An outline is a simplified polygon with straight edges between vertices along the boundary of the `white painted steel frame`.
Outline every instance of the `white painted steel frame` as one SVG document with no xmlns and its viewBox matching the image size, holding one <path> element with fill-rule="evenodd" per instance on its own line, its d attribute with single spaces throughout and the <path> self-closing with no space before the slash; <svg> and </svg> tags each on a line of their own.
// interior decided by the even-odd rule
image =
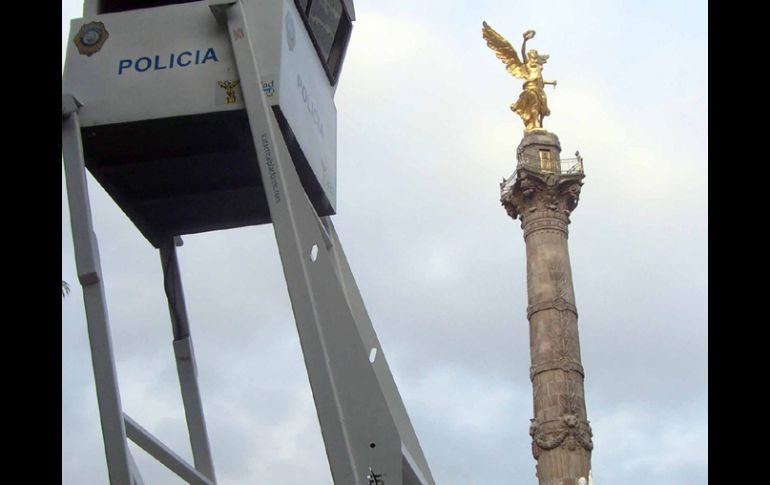
<svg viewBox="0 0 770 485">
<path fill-rule="evenodd" d="M 131 461 L 122 414 L 121 402 L 115 366 L 97 242 L 93 229 L 84 162 L 79 120 L 77 111 L 79 103 L 71 96 L 62 96 L 62 148 L 78 279 L 82 287 L 99 413 L 110 482 L 113 485 L 132 485 Z"/>
<path fill-rule="evenodd" d="M 435 485 L 434 481 L 391 374 L 331 220 L 318 217 L 302 187 L 277 124 L 262 91 L 251 34 L 242 3 L 231 0 L 210 0 L 209 4 L 217 19 L 226 24 L 233 48 L 261 174 L 308 373 L 334 482 L 341 485 Z M 127 436 L 170 469 L 192 483 L 215 484 L 197 383 L 194 359 L 173 245 L 165 245 L 161 251 L 165 279 L 174 283 L 167 290 L 175 339 L 174 348 L 196 468 L 190 466 L 122 412 L 109 333 L 103 287 L 100 280 L 98 255 L 90 216 L 77 111 L 73 97 L 64 97 L 63 102 L 63 148 L 79 276 L 84 289 L 100 411 L 111 485 L 142 483 L 127 447 Z"/>
<path fill-rule="evenodd" d="M 125 426 L 128 438 L 143 449 L 167 468 L 192 485 L 213 485 L 214 483 L 175 453 L 154 436 L 142 427 L 127 415 L 124 414 Z"/>
<path fill-rule="evenodd" d="M 386 481 L 388 485 L 434 485 L 433 478 L 403 405 L 330 219 L 320 220 L 301 185 L 276 121 L 261 88 L 261 79 L 253 48 L 255 44 L 242 1 L 230 0 L 209 0 L 215 18 L 221 22 L 225 20 L 232 45 L 261 174 L 310 382 L 334 482 L 339 485 L 377 485 L 376 475 Z M 369 361 L 371 349 L 378 349 L 374 362 Z"/>
<path fill-rule="evenodd" d="M 195 468 L 209 478 L 213 480 L 215 476 L 213 463 L 197 378 L 197 368 L 187 314 L 181 278 L 176 251 L 176 242 L 174 238 L 169 238 L 159 247 L 164 278 L 164 288 L 167 296 L 174 340 L 173 345 L 183 403 Z"/>
<path fill-rule="evenodd" d="M 208 485 L 216 484 L 197 381 L 196 367 L 173 240 L 161 250 L 164 279 L 172 283 L 167 294 L 174 333 L 174 349 L 191 446 L 197 470 L 189 465 L 128 417 L 124 420 L 119 390 L 97 243 L 91 215 L 78 114 L 79 102 L 70 95 L 62 95 L 62 149 L 78 278 L 82 287 L 99 411 L 110 485 L 143 485 L 143 481 L 129 449 L 127 438 L 132 440 L 170 469 L 190 483 Z"/>
</svg>

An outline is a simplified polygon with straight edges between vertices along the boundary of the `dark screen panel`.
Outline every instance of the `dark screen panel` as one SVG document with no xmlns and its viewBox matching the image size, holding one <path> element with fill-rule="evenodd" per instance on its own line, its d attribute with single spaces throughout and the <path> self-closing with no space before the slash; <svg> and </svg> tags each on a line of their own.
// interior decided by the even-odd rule
<svg viewBox="0 0 770 485">
<path fill-rule="evenodd" d="M 343 7 L 340 0 L 313 0 L 308 16 L 308 20 L 309 26 L 321 52 L 322 61 L 326 64 L 333 44 L 337 30 L 343 11 Z"/>
<path fill-rule="evenodd" d="M 342 0 L 293 0 L 315 48 L 322 65 L 331 84 L 336 84 L 349 40 L 352 27 L 352 22 Z"/>
<path fill-rule="evenodd" d="M 112 13 L 132 10 L 137 9 L 151 8 L 176 4 L 190 3 L 198 0 L 102 0 L 99 3 L 99 14 Z"/>
<path fill-rule="evenodd" d="M 328 58 L 327 71 L 331 72 L 334 83 L 337 80 L 345 53 L 350 37 L 352 27 L 352 23 L 349 18 L 347 12 L 343 12 L 342 19 L 339 25 L 331 51 Z"/>
</svg>

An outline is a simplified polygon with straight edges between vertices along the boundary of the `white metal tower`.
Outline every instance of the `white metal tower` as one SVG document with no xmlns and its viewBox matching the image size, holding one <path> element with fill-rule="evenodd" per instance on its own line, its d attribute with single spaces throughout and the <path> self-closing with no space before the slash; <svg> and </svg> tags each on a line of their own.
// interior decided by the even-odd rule
<svg viewBox="0 0 770 485">
<path fill-rule="evenodd" d="M 130 439 L 190 484 L 216 484 L 197 378 L 197 371 L 176 254 L 179 235 L 272 222 L 333 478 L 337 485 L 431 485 L 435 484 L 329 216 L 336 212 L 336 112 L 333 97 L 355 15 L 352 0 L 85 0 L 83 18 L 73 20 L 63 82 L 62 113 L 62 145 L 78 275 L 83 290 L 100 418 L 111 485 L 143 484 L 126 441 Z M 87 168 L 154 247 L 159 248 L 174 337 L 174 349 L 194 463 L 187 463 L 123 412 L 113 355 L 105 295 L 86 182 Z"/>
</svg>

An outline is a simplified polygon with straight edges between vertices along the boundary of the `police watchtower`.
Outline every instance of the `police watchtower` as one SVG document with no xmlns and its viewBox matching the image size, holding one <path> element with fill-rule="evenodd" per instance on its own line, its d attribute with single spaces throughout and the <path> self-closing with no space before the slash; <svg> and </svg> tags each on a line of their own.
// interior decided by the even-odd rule
<svg viewBox="0 0 770 485">
<path fill-rule="evenodd" d="M 337 116 L 334 96 L 355 18 L 353 0 L 85 0 L 83 18 L 72 20 L 62 87 L 62 146 L 78 275 L 83 291 L 100 418 L 111 485 L 143 484 L 127 443 L 129 439 L 189 483 L 213 485 L 216 481 L 199 389 L 191 334 L 176 253 L 182 235 L 268 223 L 273 225 L 333 479 L 338 485 L 434 485 L 434 481 L 347 262 L 330 216 L 336 213 Z M 160 255 L 174 338 L 173 345 L 194 463 L 187 463 L 122 410 L 96 238 L 91 218 L 86 172 L 92 175 Z"/>
</svg>

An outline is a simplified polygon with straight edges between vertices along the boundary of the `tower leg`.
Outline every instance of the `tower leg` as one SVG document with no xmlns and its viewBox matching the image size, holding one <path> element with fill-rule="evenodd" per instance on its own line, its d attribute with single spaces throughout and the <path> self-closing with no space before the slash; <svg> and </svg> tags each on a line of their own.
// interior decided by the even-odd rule
<svg viewBox="0 0 770 485">
<path fill-rule="evenodd" d="M 174 351 L 179 381 L 195 468 L 209 479 L 215 483 L 214 469 L 197 377 L 197 370 L 190 331 L 174 239 L 169 237 L 160 247 L 160 254 L 164 278 L 164 287 L 168 302 L 172 325 Z"/>
<path fill-rule="evenodd" d="M 63 96 L 62 149 L 78 278 L 83 290 L 83 294 L 99 412 L 110 485 L 132 485 L 132 478 L 129 454 L 113 352 L 97 243 L 93 228 L 87 186 L 79 121 L 76 102 L 72 96 Z"/>
<path fill-rule="evenodd" d="M 302 186 L 273 114 L 262 93 L 259 70 L 252 47 L 252 37 L 241 0 L 209 0 L 216 18 L 226 21 L 235 58 L 260 170 L 313 395 L 334 482 L 340 485 L 373 485 L 377 482 L 392 485 L 430 485 L 434 483 L 415 438 L 404 438 L 414 434 L 405 412 L 399 411 L 392 378 L 375 333 L 353 293 L 346 294 L 346 289 L 352 289 L 352 275 L 340 276 L 340 272 L 348 272 L 346 264 L 338 264 L 345 255 L 332 249 L 337 243 L 318 217 Z"/>
<path fill-rule="evenodd" d="M 129 449 L 129 466 L 131 471 L 132 477 L 132 485 L 145 485 L 135 461 L 132 454 Z"/>
</svg>

